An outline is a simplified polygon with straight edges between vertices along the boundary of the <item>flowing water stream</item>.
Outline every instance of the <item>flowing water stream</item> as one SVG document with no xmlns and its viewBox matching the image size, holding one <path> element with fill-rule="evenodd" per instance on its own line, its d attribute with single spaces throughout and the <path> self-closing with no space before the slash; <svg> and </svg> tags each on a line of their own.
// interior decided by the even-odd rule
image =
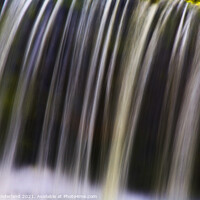
<svg viewBox="0 0 200 200">
<path fill-rule="evenodd" d="M 179 200 L 200 199 L 200 134 L 200 10 L 197 2 L 178 0 L 162 0 L 158 2 L 141 0 L 1 0 L 0 5 L 0 199 L 92 199 L 113 200 L 117 199 L 150 200 Z"/>
</svg>

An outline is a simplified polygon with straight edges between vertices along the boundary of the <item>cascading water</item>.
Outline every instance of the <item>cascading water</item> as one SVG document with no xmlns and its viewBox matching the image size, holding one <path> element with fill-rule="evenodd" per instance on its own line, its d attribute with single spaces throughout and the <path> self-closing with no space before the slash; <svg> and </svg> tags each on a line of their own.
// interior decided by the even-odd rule
<svg viewBox="0 0 200 200">
<path fill-rule="evenodd" d="M 0 199 L 101 199 L 105 200 L 124 199 L 159 199 L 175 200 L 200 199 L 200 160 L 198 156 L 200 149 L 199 133 L 200 127 L 200 31 L 200 12 L 196 1 L 172 0 L 151 1 L 135 0 L 5 0 L 0 2 L 0 165 Z"/>
</svg>

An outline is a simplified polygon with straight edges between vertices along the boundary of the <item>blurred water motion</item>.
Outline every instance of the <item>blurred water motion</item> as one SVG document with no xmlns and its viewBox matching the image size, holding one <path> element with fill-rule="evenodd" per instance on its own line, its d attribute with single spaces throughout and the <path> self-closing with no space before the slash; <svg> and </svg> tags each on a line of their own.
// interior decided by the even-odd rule
<svg viewBox="0 0 200 200">
<path fill-rule="evenodd" d="M 98 199 L 109 200 L 120 199 L 156 199 L 177 200 L 200 199 L 200 161 L 199 157 L 200 149 L 199 131 L 200 125 L 200 21 L 199 7 L 181 0 L 162 0 L 156 3 L 152 1 L 122 0 L 5 0 L 0 2 L 0 162 L 0 199 L 23 199 L 23 196 L 1 196 L 10 194 L 17 195 L 44 195 L 68 195 L 72 194 L 93 195 Z M 63 196 L 56 197 L 60 199 L 67 199 Z M 76 199 L 84 199 L 80 196 Z"/>
</svg>

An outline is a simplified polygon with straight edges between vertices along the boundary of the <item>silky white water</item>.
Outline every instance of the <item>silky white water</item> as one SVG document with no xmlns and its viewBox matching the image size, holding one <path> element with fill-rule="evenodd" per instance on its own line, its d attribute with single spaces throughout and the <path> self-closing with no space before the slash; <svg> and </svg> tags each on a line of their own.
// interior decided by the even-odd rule
<svg viewBox="0 0 200 200">
<path fill-rule="evenodd" d="M 198 170 L 200 166 L 198 155 L 200 151 L 199 132 L 200 126 L 199 107 L 200 93 L 199 89 L 200 59 L 200 41 L 199 6 L 182 0 L 167 1 L 163 0 L 158 2 L 129 0 L 30 0 L 8 1 L 4 0 L 0 5 L 0 167 L 0 199 L 100 199 L 104 200 L 119 199 L 158 199 L 177 200 L 198 199 L 200 195 L 200 176 Z"/>
</svg>

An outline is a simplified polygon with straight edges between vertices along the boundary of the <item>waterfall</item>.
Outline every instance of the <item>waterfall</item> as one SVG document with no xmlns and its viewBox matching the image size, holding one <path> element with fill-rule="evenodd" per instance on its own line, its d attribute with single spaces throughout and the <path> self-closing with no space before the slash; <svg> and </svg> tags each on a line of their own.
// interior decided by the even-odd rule
<svg viewBox="0 0 200 200">
<path fill-rule="evenodd" d="M 0 199 L 98 199 L 107 200 L 122 199 L 126 200 L 131 199 L 152 200 L 156 199 L 179 200 L 200 199 L 200 161 L 198 157 L 200 150 L 199 132 L 200 128 L 200 24 L 199 5 L 198 1 L 172 0 L 151 1 L 147 0 L 4 0 L 0 2 Z"/>
</svg>

